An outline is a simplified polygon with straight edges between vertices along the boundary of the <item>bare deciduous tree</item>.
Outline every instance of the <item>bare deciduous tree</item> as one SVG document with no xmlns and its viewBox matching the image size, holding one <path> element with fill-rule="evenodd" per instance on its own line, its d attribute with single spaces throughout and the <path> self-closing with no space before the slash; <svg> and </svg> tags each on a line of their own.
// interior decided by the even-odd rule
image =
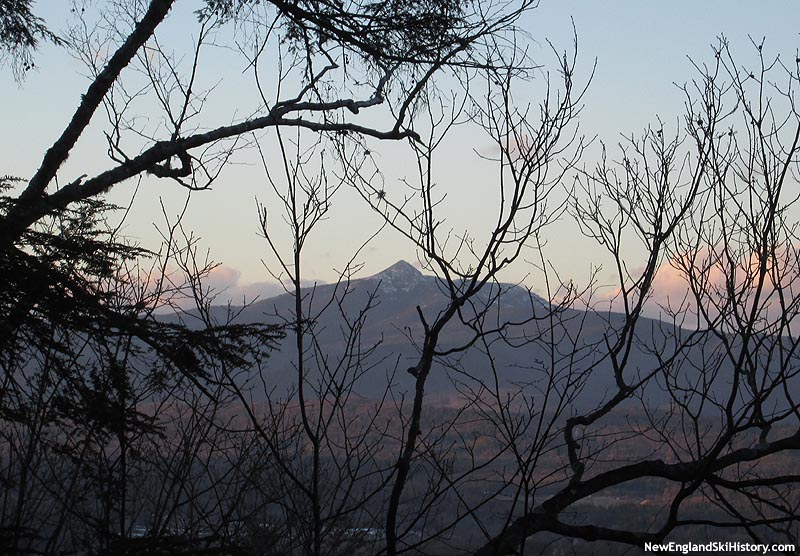
<svg viewBox="0 0 800 556">
<path fill-rule="evenodd" d="M 724 40 L 716 47 L 712 65 L 698 66 L 699 78 L 685 86 L 687 112 L 681 132 L 671 138 L 663 125 L 626 140 L 619 161 L 602 160 L 595 170 L 582 172 L 578 180 L 584 194 L 575 197 L 573 214 L 586 234 L 610 252 L 618 282 L 612 309 L 597 340 L 585 331 L 586 342 L 596 353 L 589 367 L 593 374 L 603 373 L 611 386 L 601 402 L 587 411 L 574 409 L 559 432 L 567 460 L 558 489 L 540 498 L 487 543 L 478 554 L 513 554 L 531 536 L 545 532 L 587 541 L 607 541 L 637 546 L 707 532 L 711 541 L 737 530 L 757 543 L 797 542 L 797 497 L 792 493 L 798 476 L 779 462 L 793 461 L 798 448 L 796 344 L 797 263 L 792 184 L 797 178 L 799 120 L 795 102 L 798 73 L 777 59 L 768 60 L 758 43 L 755 70 L 738 65 Z M 607 492 L 619 493 L 642 484 L 660 492 L 646 522 L 580 523 L 570 513 L 588 498 Z M 637 268 L 626 260 L 631 244 L 638 244 L 647 255 L 645 264 Z M 642 316 L 651 297 L 659 302 L 662 318 L 656 322 Z M 674 290 L 663 293 L 658 288 L 671 285 Z"/>
<path fill-rule="evenodd" d="M 526 553 L 565 539 L 630 545 L 730 530 L 760 542 L 797 542 L 798 474 L 785 466 L 800 448 L 797 373 L 798 260 L 795 207 L 800 143 L 800 114 L 796 109 L 797 66 L 766 58 L 759 43 L 754 71 L 737 64 L 723 40 L 685 92 L 687 113 L 674 136 L 661 123 L 625 140 L 615 162 L 604 151 L 595 169 L 579 168 L 588 148 L 576 128 L 584 90 L 574 84 L 575 57 L 558 54 L 557 79 L 530 62 L 513 33 L 514 21 L 534 3 L 370 2 L 206 0 L 195 14 L 197 35 L 188 58 L 174 57 L 158 32 L 177 0 L 104 3 L 95 22 L 86 14 L 67 37 L 90 72 L 90 84 L 74 114 L 29 181 L 5 177 L 0 215 L 0 263 L 5 280 L 0 289 L 0 484 L 0 547 L 12 553 L 135 553 L 145 551 L 308 554 L 473 552 L 484 555 Z M 160 252 L 149 252 L 122 239 L 101 196 L 125 180 L 151 175 L 195 192 L 218 182 L 226 165 L 245 147 L 259 153 L 272 199 L 258 208 L 274 277 L 285 284 L 287 305 L 247 321 L 249 307 L 217 306 L 205 280 L 213 267 L 179 218 L 166 221 Z M 440 292 L 439 304 L 418 304 L 401 353 L 389 353 L 369 324 L 381 299 L 381 280 L 356 280 L 358 249 L 332 285 L 308 285 L 304 276 L 305 248 L 345 187 L 352 188 L 383 223 L 411 244 Z M 494 144 L 491 153 L 474 153 L 498 167 L 485 210 L 495 209 L 485 236 L 448 225 L 448 200 L 438 187 L 440 150 L 462 125 L 482 130 Z M 248 116 L 221 124 L 203 120 L 214 89 L 201 90 L 203 56 L 223 32 L 251 75 L 259 105 Z M 584 289 L 562 281 L 547 256 L 548 226 L 567 217 L 607 252 L 616 281 L 613 299 L 602 299 L 598 270 Z M 91 176 L 58 177 L 97 113 L 104 112 L 111 168 Z M 417 174 L 397 188 L 387 184 L 372 152 L 373 140 L 408 140 Z M 632 519 L 614 522 L 591 510 L 598 501 L 658 490 Z M 542 282 L 545 298 L 502 280 L 524 258 Z M 381 372 L 386 382 L 376 401 L 359 398 L 360 380 Z M 438 407 L 426 389 L 444 376 L 451 386 L 450 406 Z M 518 103 L 519 88 L 538 81 L 543 100 L 536 106 Z M 289 377 L 287 392 L 268 381 L 271 365 Z M 457 85 L 451 96 L 435 85 L 442 71 Z M 31 38 L 47 32 L 41 21 L 29 17 Z M 379 112 L 387 124 L 371 127 L 362 115 Z M 281 219 L 289 231 L 290 247 L 276 240 Z M 137 116 L 155 106 L 161 117 L 144 121 Z M 648 318 L 647 308 L 658 302 L 660 319 Z M 324 150 L 336 169 L 315 162 Z"/>
<path fill-rule="evenodd" d="M 0 233 L 0 264 L 3 273 L 0 342 L 3 379 L 0 400 L 3 411 L 3 548 L 13 552 L 123 551 L 142 526 L 151 542 L 178 542 L 181 550 L 241 545 L 241 532 L 231 532 L 244 511 L 265 516 L 274 490 L 260 500 L 247 494 L 272 475 L 271 466 L 290 461 L 280 448 L 262 442 L 273 437 L 231 418 L 231 401 L 241 402 L 258 366 L 279 335 L 274 325 L 232 323 L 232 312 L 218 319 L 202 280 L 211 268 L 201 260 L 190 234 L 179 249 L 182 227 L 170 224 L 153 274 L 139 273 L 135 260 L 156 254 L 126 243 L 102 217 L 113 209 L 98 199 L 124 180 L 151 175 L 193 190 L 207 188 L 250 132 L 272 128 L 306 129 L 313 133 L 398 139 L 415 136 L 408 111 L 443 68 L 458 70 L 494 63 L 484 39 L 503 34 L 532 3 L 474 6 L 467 2 L 349 3 L 216 1 L 201 3 L 194 15 L 197 37 L 189 58 L 169 54 L 160 31 L 171 10 L 186 4 L 172 0 L 105 2 L 96 10 L 77 10 L 78 22 L 67 35 L 69 45 L 89 70 L 89 84 L 71 118 L 29 179 L 4 178 Z M 244 67 L 252 70 L 261 103 L 249 116 L 218 124 L 200 119 L 211 92 L 199 86 L 203 54 L 217 32 L 231 32 L 231 50 L 240 50 Z M 300 545 L 322 552 L 324 487 L 319 455 L 329 441 L 328 421 L 341 414 L 341 403 L 334 400 L 331 413 L 302 406 L 303 431 L 312 441 L 315 465 L 309 481 L 297 474 L 296 486 L 310 485 L 313 531 Z M 64 176 L 66 159 L 77 154 L 81 138 L 104 111 L 110 168 L 93 175 Z M 26 36 L 0 35 L 3 48 L 33 47 L 37 35 L 55 38 L 22 1 L 3 13 L 3 24 L 20 15 L 27 23 Z M 155 313 L 187 291 L 197 305 L 170 318 Z M 294 317 L 302 391 L 306 317 L 301 309 Z M 385 105 L 390 119 L 385 129 L 364 125 L 357 115 Z M 347 385 L 360 363 L 333 378 L 332 385 Z M 345 497 L 333 498 L 343 516 L 356 511 Z M 355 321 L 350 354 L 362 358 Z M 275 76 L 270 94 L 261 83 L 268 70 Z M 144 121 L 139 117 L 154 105 L 161 116 Z M 170 276 L 176 265 L 187 276 L 175 284 Z M 271 532 L 266 520 L 255 521 L 260 535 Z M 294 269 L 299 300 L 300 267 Z"/>
</svg>

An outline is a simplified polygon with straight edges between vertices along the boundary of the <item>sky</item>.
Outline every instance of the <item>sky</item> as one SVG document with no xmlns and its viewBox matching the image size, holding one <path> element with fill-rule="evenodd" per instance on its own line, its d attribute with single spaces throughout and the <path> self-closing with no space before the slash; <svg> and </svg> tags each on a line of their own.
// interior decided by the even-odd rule
<svg viewBox="0 0 800 556">
<path fill-rule="evenodd" d="M 539 7 L 524 17 L 519 25 L 531 36 L 530 54 L 547 69 L 554 62 L 548 42 L 558 51 L 572 48 L 573 24 L 578 40 L 577 83 L 586 83 L 594 70 L 580 121 L 581 133 L 615 146 L 624 134 L 636 133 L 660 117 L 669 126 L 678 126 L 685 99 L 678 86 L 697 76 L 692 64 L 712 61 L 711 45 L 723 34 L 736 54 L 746 58 L 754 52 L 750 41 L 765 38 L 765 51 L 794 60 L 800 43 L 800 6 L 794 1 L 642 1 L 542 0 Z M 231 297 L 273 294 L 278 290 L 263 264 L 274 264 L 258 225 L 257 199 L 273 211 L 272 221 L 281 224 L 262 169 L 251 151 L 235 156 L 211 190 L 191 193 L 184 226 L 196 237 L 199 251 L 221 264 L 212 278 Z M 6 132 L 0 136 L 0 148 L 4 154 L 0 173 L 24 177 L 32 176 L 44 153 L 68 121 L 88 83 L 82 64 L 62 49 L 45 46 L 36 59 L 38 69 L 17 85 L 6 70 L 0 88 L 2 118 Z M 454 231 L 469 227 L 479 236 L 486 209 L 483 192 L 496 177 L 494 169 L 472 154 L 487 147 L 489 141 L 473 134 L 457 135 L 443 148 L 437 178 L 449 195 L 443 208 Z M 309 242 L 305 263 L 307 280 L 330 281 L 381 223 L 350 190 L 343 189 L 336 195 L 332 215 Z M 156 248 L 164 225 L 162 211 L 174 220 L 190 194 L 171 183 L 148 178 L 139 183 L 133 179 L 117 187 L 109 197 L 115 203 L 132 206 L 123 231 L 146 247 Z M 217 87 L 206 105 L 207 125 L 225 123 L 248 114 L 256 104 L 242 65 L 223 49 L 210 49 L 203 66 L 202 85 Z M 566 220 L 556 224 L 547 239 L 546 255 L 565 277 L 585 280 L 592 265 L 603 263 L 574 226 Z M 108 167 L 101 116 L 97 118 L 60 174 L 65 182 Z M 414 262 L 415 250 L 397 234 L 385 233 L 361 250 L 355 260 L 364 263 L 362 275 L 373 274 L 402 258 Z M 407 177 L 413 162 L 404 144 L 375 144 L 375 157 L 384 174 L 388 195 Z M 197 31 L 191 12 L 199 2 L 186 0 L 176 9 L 162 35 L 166 44 L 180 52 Z M 33 9 L 55 30 L 63 29 L 70 17 L 67 2 L 38 0 Z M 523 261 L 508 279 L 525 281 L 536 290 L 542 291 L 534 276 L 525 277 L 532 267 Z M 287 246 L 287 235 L 276 229 L 276 243 Z M 586 163 L 590 165 L 597 150 L 588 153 Z"/>
</svg>

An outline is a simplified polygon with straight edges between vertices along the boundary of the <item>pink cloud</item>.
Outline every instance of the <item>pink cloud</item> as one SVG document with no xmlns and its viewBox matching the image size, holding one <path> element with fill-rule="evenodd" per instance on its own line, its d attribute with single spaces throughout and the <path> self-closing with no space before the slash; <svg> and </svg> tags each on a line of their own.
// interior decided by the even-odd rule
<svg viewBox="0 0 800 556">
<path fill-rule="evenodd" d="M 218 265 L 212 269 L 203 281 L 203 287 L 216 296 L 214 304 L 222 304 L 227 303 L 240 304 L 249 303 L 253 301 L 266 299 L 286 293 L 284 287 L 276 281 L 241 282 L 242 273 L 237 269 L 224 265 Z"/>
<path fill-rule="evenodd" d="M 241 271 L 225 265 L 219 265 L 211 269 L 204 281 L 204 284 L 216 291 L 220 292 L 228 289 L 237 287 L 241 276 Z"/>
<path fill-rule="evenodd" d="M 204 271 L 198 279 L 189 280 L 184 271 L 173 267 L 167 268 L 164 275 L 156 268 L 140 272 L 137 280 L 152 296 L 160 288 L 158 305 L 163 306 L 169 305 L 189 309 L 195 307 L 194 292 L 199 289 L 203 297 L 213 305 L 221 305 L 228 304 L 241 305 L 277 296 L 285 293 L 283 286 L 275 281 L 243 282 L 241 270 L 225 265 L 217 265 L 208 270 Z"/>
<path fill-rule="evenodd" d="M 674 312 L 687 318 L 686 322 L 697 322 L 698 316 L 697 300 L 690 284 L 699 292 L 701 307 L 712 320 L 735 304 L 745 313 L 749 313 L 756 299 L 754 295 L 759 268 L 758 254 L 741 255 L 732 261 L 725 260 L 718 252 L 703 248 L 674 256 L 658 268 L 644 307 L 644 315 L 662 317 Z M 767 318 L 773 318 L 782 310 L 779 292 L 783 295 L 784 302 L 800 296 L 800 253 L 797 246 L 786 246 L 777 250 L 770 259 L 767 271 L 767 279 L 758 298 L 758 313 Z M 623 311 L 623 305 L 619 287 L 614 287 L 601 296 L 596 293 L 592 301 L 592 307 L 599 310 Z M 632 271 L 632 276 L 640 277 L 645 269 L 641 267 Z M 733 290 L 733 299 L 729 290 Z"/>
</svg>

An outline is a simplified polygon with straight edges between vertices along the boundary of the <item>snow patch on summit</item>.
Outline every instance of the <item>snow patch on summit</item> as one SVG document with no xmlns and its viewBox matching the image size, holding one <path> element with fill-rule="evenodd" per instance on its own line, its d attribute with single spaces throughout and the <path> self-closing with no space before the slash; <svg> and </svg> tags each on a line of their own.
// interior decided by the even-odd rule
<svg viewBox="0 0 800 556">
<path fill-rule="evenodd" d="M 377 274 L 367 279 L 372 280 L 379 280 L 381 283 L 380 287 L 382 291 L 388 293 L 407 292 L 419 285 L 421 281 L 425 278 L 422 273 L 406 261 L 401 260 Z"/>
</svg>

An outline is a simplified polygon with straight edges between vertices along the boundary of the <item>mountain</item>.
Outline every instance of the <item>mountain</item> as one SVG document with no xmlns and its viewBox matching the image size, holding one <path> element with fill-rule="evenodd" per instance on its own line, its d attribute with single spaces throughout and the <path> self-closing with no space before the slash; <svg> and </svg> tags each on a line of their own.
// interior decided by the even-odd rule
<svg viewBox="0 0 800 556">
<path fill-rule="evenodd" d="M 439 312 L 446 307 L 448 295 L 438 277 L 424 274 L 407 262 L 402 260 L 372 276 L 353 280 L 348 283 L 319 285 L 303 289 L 305 315 L 313 315 L 319 327 L 326 330 L 340 327 L 340 319 L 347 314 L 352 320 L 365 306 L 372 295 L 372 306 L 367 317 L 368 326 L 363 333 L 368 340 L 398 341 L 405 338 L 404 330 L 418 334 L 422 332 L 418 306 L 428 322 L 433 322 Z M 510 284 L 493 284 L 485 287 L 478 300 L 479 305 L 485 304 L 489 298 L 502 292 L 498 308 L 505 319 L 520 321 L 530 317 L 532 305 L 544 310 L 548 304 L 539 297 L 529 293 L 525 288 Z M 265 317 L 294 314 L 294 299 L 288 293 L 252 304 L 241 315 L 250 322 L 259 321 Z M 449 338 L 454 342 L 462 341 L 467 331 L 454 322 L 446 328 L 443 339 Z M 332 297 L 338 302 L 320 316 L 316 317 L 319 310 L 327 304 Z"/>
<path fill-rule="evenodd" d="M 361 281 L 374 282 L 379 282 L 381 291 L 388 295 L 401 295 L 409 293 L 418 286 L 422 286 L 429 285 L 435 282 L 435 277 L 423 275 L 419 270 L 406 261 L 401 260 L 393 265 L 373 276 L 367 278 Z"/>
<path fill-rule="evenodd" d="M 595 404 L 615 390 L 614 375 L 602 349 L 604 334 L 613 341 L 615 332 L 623 322 L 622 315 L 563 310 L 555 323 L 545 317 L 549 314 L 547 301 L 514 284 L 488 284 L 474 304 L 481 310 L 490 298 L 495 301 L 485 316 L 485 327 L 491 328 L 502 322 L 518 323 L 503 337 L 497 334 L 489 335 L 470 349 L 453 355 L 449 363 L 457 363 L 458 371 L 438 363 L 429 376 L 426 391 L 436 396 L 453 393 L 454 383 L 477 385 L 479 379 L 493 385 L 495 371 L 501 387 L 524 383 L 533 388 L 563 388 L 578 376 L 583 376 L 583 385 L 573 403 L 579 406 Z M 319 285 L 303 289 L 304 312 L 313 322 L 315 353 L 306 354 L 307 380 L 314 385 L 324 364 L 334 368 L 342 360 L 353 360 L 354 354 L 372 349 L 367 365 L 353 376 L 356 392 L 369 396 L 380 395 L 390 381 L 400 391 L 413 389 L 414 379 L 404 370 L 416 363 L 417 347 L 424 337 L 419 312 L 431 323 L 446 305 L 448 295 L 438 277 L 424 274 L 407 262 L 400 261 L 373 276 L 335 284 Z M 265 383 L 280 390 L 289 390 L 296 381 L 293 335 L 289 332 L 281 348 L 272 355 L 263 373 Z M 277 323 L 293 317 L 295 304 L 293 296 L 283 294 L 251 305 L 241 310 L 236 321 Z M 472 331 L 455 319 L 446 327 L 440 337 L 440 349 L 445 350 L 465 345 L 475 337 Z M 629 355 L 631 372 L 644 371 L 657 364 L 656 355 L 638 346 Z M 649 334 L 642 345 L 660 344 L 668 350 L 670 339 L 661 333 L 658 321 L 642 319 L 639 326 Z M 353 323 L 361 323 L 357 339 L 349 335 Z M 664 394 L 655 392 L 659 404 L 666 402 Z M 475 309 L 464 307 L 466 313 Z"/>
</svg>

